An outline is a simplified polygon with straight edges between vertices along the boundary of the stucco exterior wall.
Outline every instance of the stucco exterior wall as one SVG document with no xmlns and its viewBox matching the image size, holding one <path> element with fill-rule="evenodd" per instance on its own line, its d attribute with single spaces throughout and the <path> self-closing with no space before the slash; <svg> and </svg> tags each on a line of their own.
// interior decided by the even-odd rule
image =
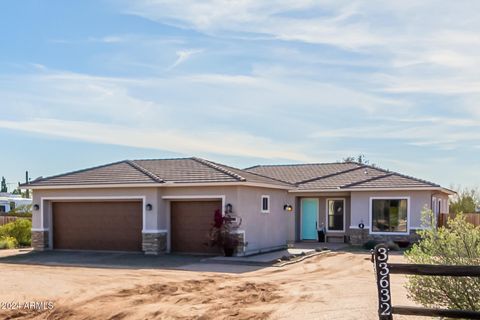
<svg viewBox="0 0 480 320">
<path fill-rule="evenodd" d="M 207 187 L 203 186 L 198 187 L 114 188 L 56 189 L 37 189 L 33 195 L 33 203 L 41 206 L 40 210 L 33 211 L 33 230 L 43 230 L 51 228 L 51 202 L 56 200 L 51 198 L 62 198 L 74 200 L 81 198 L 81 200 L 98 200 L 116 197 L 132 197 L 145 198 L 144 207 L 147 203 L 152 205 L 152 210 L 144 212 L 145 221 L 144 232 L 153 234 L 161 232 L 167 236 L 167 250 L 170 246 L 169 234 L 170 224 L 169 219 L 170 201 L 181 200 L 192 200 L 204 197 L 211 199 L 224 200 L 224 204 L 232 203 L 233 213 L 241 217 L 243 221 L 239 230 L 245 233 L 245 240 L 248 244 L 245 253 L 249 253 L 274 247 L 286 245 L 289 235 L 294 236 L 293 223 L 294 213 L 284 211 L 283 206 L 288 203 L 294 205 L 294 198 L 285 190 L 256 187 L 231 186 Z M 261 195 L 270 195 L 270 213 L 261 213 Z M 289 220 L 292 227 L 289 231 Z"/>
<path fill-rule="evenodd" d="M 289 239 L 289 236 L 294 228 L 293 221 L 293 213 L 284 210 L 284 205 L 288 203 L 293 205 L 293 200 L 285 190 L 258 188 L 253 188 L 239 187 L 238 200 L 242 205 L 238 210 L 239 215 L 243 217 L 243 225 L 242 227 L 245 231 L 245 237 L 249 244 L 246 249 L 247 253 L 250 253 L 271 248 L 286 246 Z M 261 195 L 268 195 L 270 198 L 270 209 L 269 213 L 261 213 Z"/>
<path fill-rule="evenodd" d="M 38 204 L 41 210 L 33 211 L 32 218 L 32 229 L 49 229 L 51 225 L 51 202 L 51 198 L 69 198 L 73 200 L 80 198 L 96 200 L 100 198 L 125 197 L 145 197 L 145 204 L 149 203 L 153 205 L 152 211 L 147 211 L 145 215 L 145 229 L 154 230 L 158 229 L 158 223 L 157 212 L 158 208 L 154 205 L 158 203 L 158 193 L 156 188 L 129 188 L 103 188 L 69 189 L 38 189 L 33 192 L 33 205 Z M 41 214 L 43 208 L 43 225 Z"/>
<path fill-rule="evenodd" d="M 432 191 L 386 191 L 372 192 L 351 192 L 351 217 L 352 217 L 350 226 L 354 229 L 363 221 L 365 228 L 369 228 L 370 224 L 370 197 L 408 197 L 409 199 L 410 214 L 408 223 L 411 229 L 421 229 L 421 215 L 422 211 L 426 206 L 429 210 L 431 207 L 431 201 Z"/>
<path fill-rule="evenodd" d="M 448 195 L 439 193 L 434 193 L 432 196 L 432 209 L 435 214 L 445 213 L 449 213 L 449 199 Z"/>
<path fill-rule="evenodd" d="M 292 240 L 294 236 L 293 223 L 293 213 L 284 211 L 283 207 L 287 203 L 294 204 L 294 198 L 290 196 L 286 190 L 272 189 L 268 188 L 235 186 L 230 187 L 226 186 L 220 187 L 181 187 L 159 188 L 159 205 L 161 209 L 159 216 L 159 224 L 162 228 L 169 229 L 169 203 L 172 197 L 182 197 L 177 200 L 183 199 L 188 200 L 190 195 L 191 197 L 212 196 L 221 196 L 225 197 L 225 204 L 231 203 L 233 207 L 233 214 L 242 218 L 242 224 L 238 231 L 246 233 L 244 238 L 248 245 L 245 249 L 245 253 L 247 254 L 274 247 L 285 246 L 290 234 Z M 270 213 L 261 213 L 261 195 L 266 195 L 270 196 Z M 290 225 L 292 230 L 288 230 Z"/>
</svg>

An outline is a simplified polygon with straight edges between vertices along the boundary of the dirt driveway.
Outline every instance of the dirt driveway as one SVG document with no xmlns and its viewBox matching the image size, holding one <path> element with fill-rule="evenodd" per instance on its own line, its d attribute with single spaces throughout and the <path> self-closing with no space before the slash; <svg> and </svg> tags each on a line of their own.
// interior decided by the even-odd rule
<svg viewBox="0 0 480 320">
<path fill-rule="evenodd" d="M 122 269 L 0 264 L 0 302 L 54 301 L 54 309 L 38 312 L 27 310 L 0 310 L 0 318 L 17 319 L 218 319 L 375 319 L 376 305 L 376 289 L 369 255 L 362 253 L 331 253 L 282 268 L 264 268 L 242 273 L 207 272 L 209 265 L 198 266 L 192 265 L 190 269 L 197 271 L 154 269 Z M 412 304 L 407 301 L 403 287 L 404 277 L 393 275 L 393 304 Z M 391 256 L 392 261 L 402 261 L 402 256 Z M 219 269 L 220 265 L 210 265 L 214 271 Z M 224 270 L 234 267 L 223 265 Z"/>
</svg>

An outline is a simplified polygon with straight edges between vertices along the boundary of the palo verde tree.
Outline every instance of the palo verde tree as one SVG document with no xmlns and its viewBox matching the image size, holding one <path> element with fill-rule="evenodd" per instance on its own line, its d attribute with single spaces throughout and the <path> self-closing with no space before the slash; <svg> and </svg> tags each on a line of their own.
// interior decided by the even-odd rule
<svg viewBox="0 0 480 320">
<path fill-rule="evenodd" d="M 422 239 L 404 254 L 409 263 L 422 264 L 449 265 L 467 265 L 478 266 L 480 262 L 480 227 L 467 222 L 462 214 L 458 214 L 455 218 L 447 220 L 447 227 L 433 228 L 428 227 L 435 224 L 434 214 L 429 210 L 424 210 L 423 217 L 425 229 L 417 232 Z M 480 278 L 476 277 L 409 276 L 406 286 L 409 298 L 427 307 L 480 311 Z"/>
<path fill-rule="evenodd" d="M 450 213 L 475 213 L 480 206 L 480 190 L 473 188 L 472 189 L 466 188 L 462 189 L 458 187 L 457 194 L 450 200 Z"/>
<path fill-rule="evenodd" d="M 349 156 L 342 159 L 342 162 L 346 163 L 349 162 L 354 162 L 365 165 L 369 165 L 375 167 L 376 167 L 376 164 L 370 162 L 370 160 L 368 160 L 364 154 L 360 154 L 357 156 Z"/>
</svg>

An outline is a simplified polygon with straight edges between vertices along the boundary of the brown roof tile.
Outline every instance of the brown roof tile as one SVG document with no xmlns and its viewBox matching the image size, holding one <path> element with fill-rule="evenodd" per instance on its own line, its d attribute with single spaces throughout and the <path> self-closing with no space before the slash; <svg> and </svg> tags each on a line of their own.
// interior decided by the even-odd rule
<svg viewBox="0 0 480 320">
<path fill-rule="evenodd" d="M 40 179 L 31 182 L 29 186 L 58 186 L 81 185 L 126 184 L 192 183 L 213 183 L 246 182 L 279 186 L 301 190 L 325 190 L 381 188 L 405 188 L 428 187 L 441 187 L 433 183 L 374 167 L 351 162 L 345 163 L 286 165 L 258 166 L 243 170 L 199 158 L 181 158 L 173 159 L 128 160 Z"/>
<path fill-rule="evenodd" d="M 31 182 L 29 186 L 52 186 L 73 185 L 118 184 L 159 183 L 211 183 L 234 182 L 248 182 L 290 187 L 291 185 L 273 178 L 265 177 L 236 168 L 227 166 L 198 158 L 181 158 L 177 159 L 128 160 L 96 167 L 40 179 Z"/>
<path fill-rule="evenodd" d="M 388 175 L 382 176 L 375 179 L 358 184 L 352 187 L 357 189 L 368 188 L 374 189 L 377 188 L 407 188 L 430 187 L 439 187 L 441 186 L 432 183 L 409 177 L 404 176 L 396 173 L 393 173 Z"/>
<path fill-rule="evenodd" d="M 295 184 L 307 180 L 333 174 L 360 167 L 361 165 L 354 163 L 328 163 L 324 164 L 309 164 L 287 165 L 267 165 L 255 166 L 244 170 L 266 176 Z"/>
<path fill-rule="evenodd" d="M 149 183 L 159 183 L 156 180 L 130 164 L 126 161 L 120 161 L 122 162 L 113 163 L 63 174 L 35 180 L 30 183 L 30 185 L 54 186 L 57 185 L 79 185 L 102 184 L 126 184 Z"/>
<path fill-rule="evenodd" d="M 385 189 L 394 188 L 412 188 L 423 187 L 428 188 L 440 186 L 431 182 L 404 175 L 375 167 L 352 162 L 347 163 L 313 164 L 289 165 L 275 165 L 257 166 L 245 169 L 245 170 L 296 184 L 298 190 L 319 190 L 362 189 L 373 188 Z"/>
<path fill-rule="evenodd" d="M 337 174 L 333 174 L 326 177 L 322 177 L 305 183 L 300 183 L 298 187 L 300 189 L 338 189 L 354 183 L 357 183 L 374 178 L 386 175 L 385 171 L 372 168 L 366 167 L 361 166 L 353 170 L 351 170 Z"/>
</svg>

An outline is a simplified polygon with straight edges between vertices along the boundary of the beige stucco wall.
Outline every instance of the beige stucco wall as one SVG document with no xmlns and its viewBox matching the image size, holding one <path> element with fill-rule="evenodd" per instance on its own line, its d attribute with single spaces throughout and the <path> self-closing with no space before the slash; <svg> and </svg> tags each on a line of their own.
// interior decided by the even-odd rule
<svg viewBox="0 0 480 320">
<path fill-rule="evenodd" d="M 432 209 L 436 214 L 441 213 L 449 213 L 449 196 L 445 194 L 441 193 L 434 193 L 432 196 Z M 440 200 L 441 201 L 441 205 L 439 207 L 439 205 Z"/>
<path fill-rule="evenodd" d="M 33 204 L 41 205 L 44 212 L 42 225 L 40 210 L 33 212 L 33 229 L 50 228 L 51 224 L 51 207 L 48 198 L 57 197 L 73 198 L 78 197 L 90 198 L 113 197 L 145 197 L 145 204 L 152 204 L 153 210 L 145 212 L 145 231 L 169 230 L 169 201 L 163 197 L 182 197 L 186 199 L 201 196 L 213 196 L 224 197 L 226 204 L 231 202 L 235 214 L 241 217 L 243 221 L 240 230 L 245 230 L 245 239 L 248 243 L 247 252 L 253 252 L 263 249 L 281 246 L 299 236 L 300 197 L 314 197 L 319 199 L 319 222 L 326 223 L 326 198 L 346 198 L 346 231 L 351 226 L 356 227 L 362 221 L 368 228 L 370 221 L 370 197 L 410 197 L 410 217 L 409 224 L 411 229 L 419 228 L 421 224 L 421 212 L 424 207 L 431 208 L 432 191 L 359 192 L 345 193 L 320 194 L 305 193 L 307 194 L 289 193 L 285 190 L 268 188 L 237 186 L 220 186 L 216 187 L 194 186 L 196 187 L 109 188 L 42 190 L 35 190 L 33 194 Z M 261 213 L 261 195 L 270 195 L 270 213 Z M 283 208 L 286 203 L 294 206 L 294 212 L 286 212 Z M 448 201 L 448 196 L 437 193 L 436 196 Z"/>
<path fill-rule="evenodd" d="M 225 196 L 225 204 L 230 203 L 233 207 L 233 214 L 242 218 L 242 224 L 238 230 L 245 231 L 245 239 L 248 244 L 246 248 L 246 252 L 254 252 L 263 249 L 285 245 L 288 238 L 288 229 L 289 219 L 292 226 L 291 236 L 293 240 L 293 214 L 283 210 L 283 206 L 291 199 L 291 203 L 293 206 L 293 197 L 289 196 L 286 190 L 255 187 L 231 186 L 233 187 L 224 186 L 220 187 L 181 187 L 159 188 L 159 205 L 161 209 L 159 216 L 159 224 L 161 228 L 168 229 L 168 216 L 169 207 L 168 202 L 173 200 L 164 199 L 166 197 L 180 197 L 188 199 L 188 196 L 196 197 L 201 196 Z M 261 195 L 270 195 L 270 213 L 261 213 Z"/>
<path fill-rule="evenodd" d="M 283 206 L 287 203 L 293 204 L 293 198 L 285 190 L 256 187 L 228 186 L 210 187 L 201 186 L 197 187 L 190 187 L 112 188 L 70 189 L 43 189 L 35 190 L 33 197 L 33 204 L 42 204 L 43 213 L 43 226 L 41 220 L 41 210 L 33 211 L 33 229 L 49 229 L 51 225 L 51 198 L 80 198 L 91 199 L 105 197 L 145 197 L 145 204 L 152 204 L 152 211 L 145 211 L 145 231 L 169 230 L 169 214 L 170 200 L 164 197 L 180 197 L 186 200 L 204 196 L 209 197 L 216 196 L 225 198 L 225 204 L 229 203 L 233 205 L 234 214 L 240 216 L 243 220 L 240 230 L 245 230 L 245 239 L 248 243 L 246 251 L 251 252 L 267 248 L 286 245 L 289 230 L 293 240 L 293 214 L 283 210 Z M 270 195 L 270 213 L 261 213 L 261 195 Z M 292 226 L 291 232 L 288 227 L 289 219 Z"/>
<path fill-rule="evenodd" d="M 362 220 L 364 224 L 368 228 L 370 224 L 370 197 L 406 197 L 410 198 L 409 206 L 410 208 L 410 217 L 409 222 L 410 229 L 416 229 L 421 228 L 421 212 L 426 206 L 429 210 L 431 207 L 431 201 L 432 191 L 392 191 L 388 192 L 351 192 L 351 215 L 352 217 L 351 224 L 355 229 Z"/>
<path fill-rule="evenodd" d="M 255 188 L 250 188 L 240 187 L 238 195 L 239 201 L 243 205 L 237 210 L 243 219 L 243 224 L 242 229 L 246 230 L 246 238 L 248 242 L 247 252 L 256 251 L 263 248 L 269 248 L 286 245 L 287 240 L 291 240 L 288 235 L 294 227 L 292 213 L 284 210 L 284 205 L 288 203 L 293 205 L 293 200 L 286 191 L 277 189 Z M 270 213 L 261 213 L 261 195 L 268 195 L 270 198 Z"/>
</svg>

